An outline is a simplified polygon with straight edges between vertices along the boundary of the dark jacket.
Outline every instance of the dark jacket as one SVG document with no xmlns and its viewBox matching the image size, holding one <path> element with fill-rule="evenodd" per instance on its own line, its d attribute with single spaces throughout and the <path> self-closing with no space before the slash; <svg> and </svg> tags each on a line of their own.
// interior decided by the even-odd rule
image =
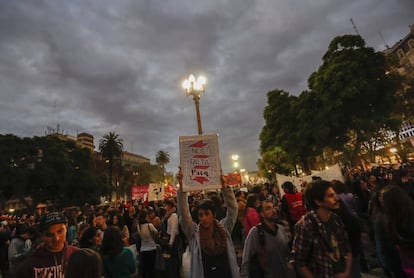
<svg viewBox="0 0 414 278">
<path fill-rule="evenodd" d="M 72 253 L 79 248 L 65 244 L 65 246 L 61 252 L 51 253 L 41 244 L 23 263 L 19 269 L 17 270 L 16 277 L 23 278 L 32 278 L 55 277 L 64 278 L 63 271 L 67 264 L 69 258 Z"/>
</svg>

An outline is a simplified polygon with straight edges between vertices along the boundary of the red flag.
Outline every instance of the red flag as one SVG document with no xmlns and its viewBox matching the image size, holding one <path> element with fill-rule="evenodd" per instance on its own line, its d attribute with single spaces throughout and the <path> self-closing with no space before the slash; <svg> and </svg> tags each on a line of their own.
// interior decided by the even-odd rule
<svg viewBox="0 0 414 278">
<path fill-rule="evenodd" d="M 240 185 L 241 185 L 242 181 L 241 179 L 241 175 L 238 173 L 230 173 L 226 176 L 227 178 L 227 184 L 231 186 Z"/>
</svg>

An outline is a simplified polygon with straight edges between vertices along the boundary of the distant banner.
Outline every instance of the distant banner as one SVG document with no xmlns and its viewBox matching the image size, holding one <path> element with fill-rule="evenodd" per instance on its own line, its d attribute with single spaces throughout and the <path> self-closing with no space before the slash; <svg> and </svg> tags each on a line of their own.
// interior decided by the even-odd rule
<svg viewBox="0 0 414 278">
<path fill-rule="evenodd" d="M 212 135 L 188 136 L 180 136 L 179 139 L 180 159 L 180 163 L 183 175 L 183 192 L 212 189 L 221 188 L 221 180 L 220 182 L 221 168 L 218 146 L 218 137 L 216 133 Z"/>
<path fill-rule="evenodd" d="M 168 184 L 165 190 L 165 197 L 163 198 L 171 198 L 176 196 L 177 192 L 177 188 L 175 188 L 172 184 Z"/>
<path fill-rule="evenodd" d="M 151 183 L 150 185 L 149 183 L 148 194 L 148 201 L 157 201 L 164 200 L 164 196 L 165 192 L 164 188 L 164 184 L 159 184 Z"/>
<path fill-rule="evenodd" d="M 226 177 L 227 179 L 227 185 L 232 186 L 241 185 L 242 183 L 242 181 L 240 173 L 228 173 Z"/>
<path fill-rule="evenodd" d="M 308 183 L 312 182 L 312 176 L 317 176 L 327 181 L 338 180 L 342 182 L 344 182 L 344 178 L 340 167 L 337 163 L 328 169 L 321 171 L 312 170 L 312 174 L 310 175 L 298 177 L 294 176 L 288 176 L 277 174 L 276 173 L 276 178 L 278 183 L 279 189 L 282 195 L 284 195 L 284 193 L 281 187 L 283 183 L 288 181 L 292 182 L 295 186 L 298 192 L 302 191 L 301 190 L 301 185 L 304 181 Z"/>
<path fill-rule="evenodd" d="M 138 200 L 147 201 L 148 199 L 148 190 L 149 186 L 147 185 L 135 185 L 133 186 L 132 187 L 132 193 L 131 191 L 132 200 Z"/>
</svg>

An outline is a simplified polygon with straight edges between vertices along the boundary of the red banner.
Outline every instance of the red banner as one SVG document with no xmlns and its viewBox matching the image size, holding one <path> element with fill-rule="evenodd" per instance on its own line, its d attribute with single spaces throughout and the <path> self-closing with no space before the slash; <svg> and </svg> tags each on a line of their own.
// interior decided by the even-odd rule
<svg viewBox="0 0 414 278">
<path fill-rule="evenodd" d="M 241 175 L 238 173 L 228 173 L 227 177 L 226 175 L 227 181 L 227 185 L 232 186 L 239 185 L 243 184 L 242 183 Z"/>
<path fill-rule="evenodd" d="M 133 186 L 132 187 L 132 193 L 131 191 L 132 200 L 140 200 L 147 201 L 148 195 L 148 190 L 149 186 L 147 185 L 135 185 Z"/>
</svg>

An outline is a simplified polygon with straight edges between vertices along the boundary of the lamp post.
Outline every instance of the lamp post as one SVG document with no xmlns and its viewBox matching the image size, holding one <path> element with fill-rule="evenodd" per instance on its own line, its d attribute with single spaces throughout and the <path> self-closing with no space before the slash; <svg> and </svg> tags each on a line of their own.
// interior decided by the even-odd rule
<svg viewBox="0 0 414 278">
<path fill-rule="evenodd" d="M 233 166 L 235 170 L 234 170 L 237 174 L 237 172 L 239 165 L 239 155 L 237 154 L 233 154 L 231 157 L 231 158 L 233 162 Z"/>
<path fill-rule="evenodd" d="M 200 95 L 205 92 L 205 87 L 206 81 L 205 77 L 201 76 L 200 76 L 196 79 L 194 75 L 190 74 L 188 78 L 182 84 L 184 89 L 187 96 L 192 96 L 195 103 L 197 121 L 198 129 L 198 134 L 201 135 L 203 134 L 202 127 L 200 111 L 199 107 L 200 99 Z"/>
</svg>

